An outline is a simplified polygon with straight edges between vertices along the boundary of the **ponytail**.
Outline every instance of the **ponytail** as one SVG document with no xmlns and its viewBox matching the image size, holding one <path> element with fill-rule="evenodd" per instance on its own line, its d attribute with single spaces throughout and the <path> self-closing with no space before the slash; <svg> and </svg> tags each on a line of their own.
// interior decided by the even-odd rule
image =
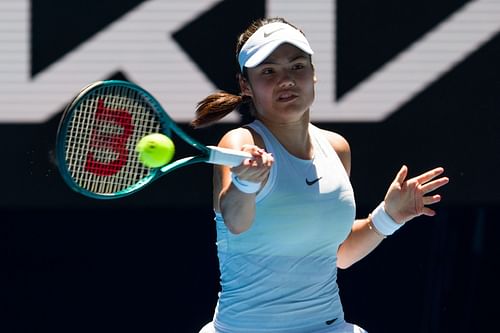
<svg viewBox="0 0 500 333">
<path fill-rule="evenodd" d="M 206 127 L 214 123 L 223 118 L 234 110 L 241 111 L 242 107 L 247 105 L 251 100 L 251 98 L 247 96 L 241 96 L 232 94 L 225 92 L 219 92 L 209 95 L 197 104 L 196 113 L 195 118 L 191 121 L 191 125 L 195 128 L 199 128 Z"/>
</svg>

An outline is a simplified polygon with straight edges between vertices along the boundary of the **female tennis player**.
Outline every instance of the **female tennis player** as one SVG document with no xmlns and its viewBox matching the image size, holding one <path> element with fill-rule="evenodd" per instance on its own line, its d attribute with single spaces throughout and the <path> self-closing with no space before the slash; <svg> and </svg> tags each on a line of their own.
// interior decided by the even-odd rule
<svg viewBox="0 0 500 333">
<path fill-rule="evenodd" d="M 407 180 L 408 168 L 403 165 L 390 185 L 383 201 L 367 218 L 355 220 L 355 201 L 349 178 L 351 162 L 349 143 L 338 134 L 318 128 L 310 122 L 310 109 L 315 97 L 315 73 L 312 61 L 313 50 L 302 32 L 282 18 L 256 20 L 239 38 L 237 44 L 237 58 L 240 66 L 239 81 L 241 94 L 237 96 L 222 92 L 211 95 L 200 102 L 193 125 L 199 127 L 210 125 L 234 110 L 247 110 L 256 120 L 226 133 L 219 143 L 220 147 L 242 150 L 254 156 L 236 167 L 216 166 L 214 170 L 214 204 L 221 288 L 213 320 L 201 329 L 202 333 L 252 333 L 256 332 L 295 333 L 339 333 L 367 332 L 361 328 L 345 321 L 337 283 L 337 268 L 347 268 L 370 253 L 384 239 L 413 218 L 422 215 L 434 216 L 436 212 L 428 206 L 440 201 L 440 195 L 429 193 L 448 183 L 448 178 L 440 176 L 444 169 L 437 168 Z"/>
</svg>

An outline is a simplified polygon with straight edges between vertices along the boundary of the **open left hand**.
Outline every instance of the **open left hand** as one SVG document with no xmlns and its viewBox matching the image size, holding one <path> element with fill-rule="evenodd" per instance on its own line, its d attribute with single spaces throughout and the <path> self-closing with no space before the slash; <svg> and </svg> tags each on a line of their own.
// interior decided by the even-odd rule
<svg viewBox="0 0 500 333">
<path fill-rule="evenodd" d="M 426 206 L 439 202 L 441 198 L 440 194 L 429 195 L 425 195 L 443 186 L 449 182 L 448 177 L 435 178 L 443 173 L 444 169 L 440 167 L 433 169 L 413 178 L 406 180 L 408 173 L 408 169 L 404 164 L 389 187 L 385 197 L 385 210 L 396 222 L 402 224 L 420 215 L 435 216 L 435 211 Z"/>
</svg>

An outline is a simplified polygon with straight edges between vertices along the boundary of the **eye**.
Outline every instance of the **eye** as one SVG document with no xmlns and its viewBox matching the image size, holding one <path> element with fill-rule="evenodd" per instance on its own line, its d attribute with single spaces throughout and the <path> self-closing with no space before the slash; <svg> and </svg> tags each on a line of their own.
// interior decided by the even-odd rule
<svg viewBox="0 0 500 333">
<path fill-rule="evenodd" d="M 263 69 L 262 67 L 261 74 L 265 75 L 269 75 L 274 73 L 274 72 L 273 68 L 269 67 L 264 67 Z"/>
<path fill-rule="evenodd" d="M 293 64 L 292 69 L 295 70 L 299 70 L 305 68 L 305 64 L 301 62 L 299 63 L 297 63 Z"/>
</svg>

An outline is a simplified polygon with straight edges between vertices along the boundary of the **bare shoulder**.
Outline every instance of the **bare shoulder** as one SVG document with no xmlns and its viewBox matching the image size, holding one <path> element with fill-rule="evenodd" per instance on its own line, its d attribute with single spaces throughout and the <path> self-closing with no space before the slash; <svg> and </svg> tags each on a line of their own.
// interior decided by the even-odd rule
<svg viewBox="0 0 500 333">
<path fill-rule="evenodd" d="M 347 140 L 341 135 L 337 133 L 330 131 L 321 129 L 322 132 L 325 136 L 338 155 L 348 174 L 350 174 L 351 162 L 351 153 L 350 146 Z"/>
<path fill-rule="evenodd" d="M 222 138 L 219 143 L 220 148 L 221 147 L 235 149 L 239 150 L 242 146 L 246 144 L 251 145 L 256 145 L 262 148 L 266 148 L 265 147 L 263 140 L 255 131 L 249 128 L 241 127 L 228 131 Z"/>
<path fill-rule="evenodd" d="M 322 130 L 322 132 L 328 140 L 332 146 L 338 154 L 350 153 L 350 147 L 348 141 L 341 135 L 337 133 L 330 131 L 326 130 Z"/>
<path fill-rule="evenodd" d="M 221 147 L 235 149 L 239 149 L 245 144 L 254 144 L 254 140 L 251 132 L 248 128 L 241 127 L 229 131 L 222 137 L 219 143 L 220 148 Z"/>
</svg>

